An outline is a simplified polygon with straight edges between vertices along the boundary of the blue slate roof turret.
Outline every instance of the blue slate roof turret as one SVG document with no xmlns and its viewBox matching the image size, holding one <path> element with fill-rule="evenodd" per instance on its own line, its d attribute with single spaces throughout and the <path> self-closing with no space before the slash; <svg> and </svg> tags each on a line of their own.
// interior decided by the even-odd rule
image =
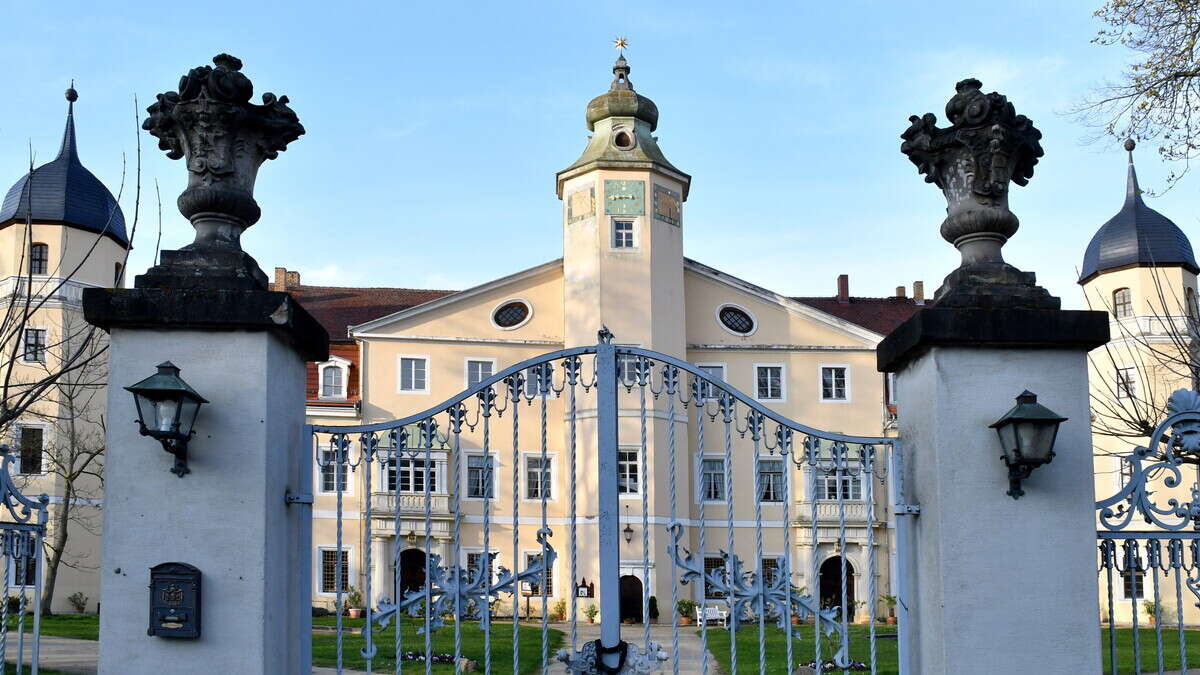
<svg viewBox="0 0 1200 675">
<path fill-rule="evenodd" d="M 1105 223 L 1096 233 L 1086 249 L 1079 283 L 1085 283 L 1104 271 L 1133 266 L 1180 266 L 1193 273 L 1200 273 L 1189 239 L 1176 224 L 1144 203 L 1138 184 L 1132 156 L 1135 143 L 1129 139 L 1124 146 L 1129 153 L 1127 187 L 1125 201 L 1120 211 Z"/>
<path fill-rule="evenodd" d="M 123 246 L 129 245 L 123 214 L 114 196 L 81 162 L 78 155 L 72 105 L 78 97 L 73 87 L 65 92 L 68 103 L 68 115 L 59 154 L 54 160 L 26 174 L 9 189 L 0 208 L 0 228 L 14 221 L 23 222 L 27 217 L 34 222 L 64 223 L 84 230 L 108 235 Z"/>
</svg>

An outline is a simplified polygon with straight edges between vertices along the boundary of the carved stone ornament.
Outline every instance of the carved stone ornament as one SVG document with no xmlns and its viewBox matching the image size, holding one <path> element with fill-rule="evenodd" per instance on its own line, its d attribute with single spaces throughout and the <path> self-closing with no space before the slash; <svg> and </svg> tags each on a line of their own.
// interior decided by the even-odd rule
<svg viewBox="0 0 1200 675">
<path fill-rule="evenodd" d="M 1008 208 L 1009 182 L 1026 186 L 1043 151 L 1040 145 L 1041 133 L 1026 116 L 1017 114 L 1012 104 L 1001 93 L 982 93 L 980 81 L 972 78 L 957 82 L 956 93 L 946 105 L 946 116 L 953 125 L 939 129 L 934 113 L 909 117 L 910 125 L 902 134 L 901 150 L 925 176 L 925 180 L 940 187 L 947 201 L 947 215 L 940 228 L 942 237 L 960 251 L 963 263 L 936 294 L 935 303 L 967 306 L 1020 305 L 1042 308 L 1058 308 L 1058 301 L 1036 285 L 1034 276 L 1004 263 L 1000 248 L 1018 230 L 1019 220 Z M 961 287 L 955 298 L 946 297 L 955 286 L 971 287 L 968 293 Z"/>
<path fill-rule="evenodd" d="M 264 92 L 261 105 L 250 103 L 254 85 L 241 71 L 242 61 L 224 53 L 213 58 L 214 66 L 195 67 L 181 78 L 178 90 L 159 94 L 142 127 L 159 140 L 159 147 L 172 159 L 186 158 L 189 185 L 177 200 L 179 211 L 190 220 L 197 232 L 194 242 L 179 251 L 163 251 L 162 263 L 138 280 L 138 286 L 213 286 L 225 288 L 266 288 L 266 278 L 255 261 L 241 250 L 240 234 L 260 219 L 261 211 L 252 194 L 258 170 L 264 161 L 274 158 L 305 131 L 285 97 Z"/>
</svg>

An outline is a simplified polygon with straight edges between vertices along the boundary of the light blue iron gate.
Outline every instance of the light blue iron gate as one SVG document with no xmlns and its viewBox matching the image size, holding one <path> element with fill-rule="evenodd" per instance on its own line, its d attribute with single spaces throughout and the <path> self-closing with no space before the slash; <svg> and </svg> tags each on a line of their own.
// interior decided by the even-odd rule
<svg viewBox="0 0 1200 675">
<path fill-rule="evenodd" d="M 820 672 L 877 669 L 878 636 L 896 637 L 905 651 L 908 607 L 903 570 L 891 569 L 892 596 L 882 596 L 877 584 L 876 531 L 887 519 L 875 510 L 876 490 L 890 483 L 893 503 L 903 504 L 901 486 L 885 478 L 901 476 L 899 439 L 832 434 L 789 420 L 695 366 L 658 352 L 616 345 L 605 328 L 597 345 L 550 352 L 508 367 L 431 409 L 393 421 L 357 426 L 310 426 L 310 438 L 322 481 L 336 499 L 336 542 L 332 566 L 338 673 L 345 663 L 347 575 L 345 499 L 351 474 L 361 474 L 365 492 L 359 541 L 364 542 L 365 612 L 360 655 L 371 673 L 388 642 L 397 674 L 406 666 L 430 672 L 435 662 L 452 661 L 461 673 L 465 622 L 477 622 L 483 645 L 481 672 L 521 672 L 521 596 L 540 603 L 538 668 L 547 673 L 558 660 L 571 672 L 652 672 L 666 661 L 675 675 L 681 672 L 680 585 L 698 585 L 702 602 L 696 613 L 702 653 L 699 672 L 717 671 L 709 656 L 710 617 L 726 622 L 732 672 L 738 669 L 736 630 L 748 624 L 757 628 L 758 673 L 770 663 L 785 664 L 789 673 L 806 660 Z M 623 565 L 619 553 L 622 536 L 632 546 L 632 524 L 640 524 L 641 640 L 636 646 L 622 640 L 619 584 Z M 811 551 L 807 583 L 819 585 L 818 544 L 838 552 L 840 589 L 831 606 L 821 607 L 819 590 L 794 585 L 794 530 L 806 517 Z M 651 636 L 651 528 L 664 525 L 671 592 L 669 645 L 659 644 Z M 598 567 L 599 639 L 580 642 L 578 598 L 590 592 L 578 554 L 578 534 L 582 525 L 595 526 L 598 563 Z M 569 635 L 556 656 L 549 650 L 550 577 L 563 542 L 570 578 Z M 551 410 L 562 416 L 569 476 L 565 517 L 550 518 L 550 464 L 559 454 L 548 433 Z M 372 542 L 379 507 L 388 507 L 392 523 L 390 598 L 375 599 Z M 849 519 L 865 519 L 865 533 L 866 601 L 854 602 L 847 559 Z M 763 457 L 804 472 L 808 513 L 794 509 L 793 470 L 764 473 Z M 867 608 L 862 668 L 851 661 L 851 616 L 860 604 Z M 754 461 L 754 493 L 739 506 L 734 495 L 748 488 L 733 481 L 735 462 Z M 424 553 L 424 575 L 417 585 L 402 569 L 404 542 Z M 505 610 L 511 610 L 511 655 L 496 659 L 493 639 Z M 898 635 L 876 626 L 877 607 L 898 595 Z M 499 514 L 499 463 L 510 462 L 510 508 Z M 493 564 L 502 549 L 492 530 L 508 525 L 512 536 L 504 543 L 513 569 Z M 435 631 L 444 628 L 450 617 L 454 647 L 443 655 L 433 647 Z M 767 653 L 768 623 L 785 636 L 783 653 Z M 782 531 L 784 555 L 764 555 L 764 538 Z M 403 616 L 419 620 L 418 637 L 403 638 Z M 651 487 L 659 504 L 665 490 L 667 517 L 652 516 Z M 435 551 L 435 530 L 450 542 L 449 561 Z M 578 480 L 589 449 L 595 454 L 594 475 Z M 521 421 L 524 407 L 535 410 L 532 441 Z M 724 505 L 724 519 L 709 517 L 708 496 Z M 906 544 L 905 519 L 899 519 L 892 547 Z M 812 656 L 799 654 L 795 642 L 808 633 Z M 463 537 L 466 520 L 480 526 L 469 546 Z M 640 504 L 640 516 L 621 516 L 623 502 Z M 783 514 L 778 522 L 763 521 L 764 505 Z M 704 555 L 724 529 L 719 556 Z M 468 501 L 477 501 L 480 515 L 464 515 Z M 423 529 L 402 531 L 405 515 Z M 532 554 L 525 548 L 531 527 L 537 544 Z M 372 482 L 387 480 L 380 502 Z M 580 513 L 580 496 L 596 511 Z M 550 525 L 565 525 L 565 543 Z M 734 533 L 753 531 L 753 544 Z M 752 551 L 756 562 L 748 566 L 742 557 Z M 680 425 L 695 438 L 679 439 Z M 448 523 L 434 517 L 444 507 Z"/>
<path fill-rule="evenodd" d="M 1131 652 L 1133 665 L 1124 672 L 1189 672 L 1186 626 L 1200 623 L 1200 557 L 1200 484 L 1192 482 L 1189 495 L 1179 493 L 1185 488 L 1185 468 L 1193 472 L 1200 461 L 1200 393 L 1179 389 L 1168 399 L 1167 417 L 1155 428 L 1149 443 L 1120 458 L 1121 487 L 1115 494 L 1097 502 L 1100 592 L 1102 605 L 1102 619 L 1106 624 L 1108 673 L 1118 674 L 1121 654 Z M 1143 663 L 1144 651 L 1153 651 L 1148 663 Z M 1135 521 L 1146 529 L 1131 529 Z M 1160 501 L 1154 495 L 1167 492 Z M 1175 607 L 1165 609 L 1168 600 Z M 1171 626 L 1164 631 L 1164 620 Z"/>
<path fill-rule="evenodd" d="M 48 519 L 48 495 L 42 494 L 35 500 L 24 497 L 13 481 L 13 470 L 16 460 L 7 445 L 0 445 L 0 531 L 0 597 L 3 601 L 0 605 L 0 675 L 8 673 L 10 655 L 8 654 L 10 623 L 17 632 L 15 663 L 15 674 L 20 675 L 27 672 L 36 675 L 39 671 L 42 586 L 42 547 Z M 32 626 L 28 626 L 26 615 L 32 604 Z M 10 613 L 15 610 L 18 616 L 15 622 L 10 621 Z"/>
</svg>

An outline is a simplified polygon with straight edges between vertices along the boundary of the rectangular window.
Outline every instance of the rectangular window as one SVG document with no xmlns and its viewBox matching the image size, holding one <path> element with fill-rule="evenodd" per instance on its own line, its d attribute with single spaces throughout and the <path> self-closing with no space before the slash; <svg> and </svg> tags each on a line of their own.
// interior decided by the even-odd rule
<svg viewBox="0 0 1200 675">
<path fill-rule="evenodd" d="M 845 501 L 857 501 L 863 499 L 862 486 L 862 478 L 861 474 L 851 475 L 843 475 L 839 478 L 836 474 L 826 474 L 820 471 L 816 478 L 817 499 L 823 501 L 837 501 L 839 497 L 839 484 L 840 486 L 840 500 Z"/>
<path fill-rule="evenodd" d="M 613 221 L 612 230 L 613 235 L 612 240 L 612 248 L 634 248 L 634 223 L 631 221 Z"/>
<path fill-rule="evenodd" d="M 343 461 L 339 471 L 337 459 L 337 451 L 331 447 L 323 447 L 321 451 L 322 461 L 320 467 L 321 491 L 329 493 L 340 491 L 345 492 L 348 486 L 348 477 L 349 469 Z"/>
<path fill-rule="evenodd" d="M 639 450 L 618 450 L 618 494 L 639 494 L 640 479 L 639 464 Z"/>
<path fill-rule="evenodd" d="M 428 488 L 430 492 L 437 492 L 437 463 L 431 459 L 428 465 L 428 471 L 425 459 L 399 458 L 392 457 L 385 462 L 386 472 L 385 480 L 389 491 L 397 491 L 403 493 L 424 493 L 426 489 L 426 476 L 430 482 Z"/>
<path fill-rule="evenodd" d="M 626 354 L 618 354 L 616 363 L 618 375 L 620 379 L 623 383 L 631 385 L 637 383 L 638 379 L 638 363 L 639 359 L 637 356 Z"/>
<path fill-rule="evenodd" d="M 783 400 L 783 366 L 756 366 L 756 397 L 760 400 Z"/>
<path fill-rule="evenodd" d="M 31 555 L 19 558 L 10 558 L 12 569 L 12 584 L 17 586 L 36 587 L 37 571 L 37 555 Z"/>
<path fill-rule="evenodd" d="M 784 460 L 772 459 L 758 459 L 759 501 L 764 502 L 784 502 Z"/>
<path fill-rule="evenodd" d="M 48 246 L 44 244 L 33 244 L 31 248 L 30 262 L 29 271 L 31 275 L 43 275 L 47 274 L 48 266 Z"/>
<path fill-rule="evenodd" d="M 541 456 L 525 456 L 526 490 L 525 498 L 531 500 L 550 499 L 552 498 L 551 475 L 550 476 L 552 462 L 551 458 L 546 458 L 544 464 Z"/>
<path fill-rule="evenodd" d="M 344 374 L 343 369 L 337 366 L 325 366 L 321 371 L 321 398 L 345 398 L 344 383 Z"/>
<path fill-rule="evenodd" d="M 337 567 L 339 550 L 334 549 L 320 549 L 321 564 L 320 573 L 320 592 L 332 594 L 336 593 L 338 589 L 338 572 Z M 349 587 L 349 551 L 344 549 L 340 551 L 341 566 L 340 587 L 344 594 Z"/>
<path fill-rule="evenodd" d="M 485 569 L 486 579 L 490 580 L 494 580 L 494 556 L 490 556 L 481 551 L 477 552 L 468 552 L 466 556 L 467 569 L 470 579 L 476 579 L 479 571 Z"/>
<path fill-rule="evenodd" d="M 494 458 L 490 456 L 478 455 L 467 455 L 467 494 L 468 498 L 487 499 L 494 499 Z"/>
<path fill-rule="evenodd" d="M 20 460 L 18 470 L 19 474 L 39 474 L 43 472 L 42 462 L 43 458 L 45 429 L 41 427 L 29 426 L 19 427 Z"/>
<path fill-rule="evenodd" d="M 707 365 L 697 365 L 698 369 L 708 374 L 711 379 L 721 381 L 725 381 L 725 369 L 724 365 L 712 364 Z M 702 380 L 700 386 L 702 399 L 714 399 L 718 397 L 719 390 L 716 386 L 709 382 Z"/>
<path fill-rule="evenodd" d="M 24 331 L 23 360 L 27 362 L 45 362 L 47 333 L 46 329 L 34 328 L 26 328 Z"/>
<path fill-rule="evenodd" d="M 545 374 L 540 376 L 546 380 L 547 392 L 547 398 L 554 396 L 553 385 L 553 365 L 548 363 L 538 366 L 534 366 L 525 370 L 524 375 L 524 388 L 525 396 L 529 398 L 535 398 L 540 396 L 539 371 Z"/>
<path fill-rule="evenodd" d="M 718 590 L 709 583 L 709 577 L 710 573 L 720 579 L 724 579 L 726 571 L 724 560 L 720 557 L 704 557 L 705 584 L 705 599 L 720 599 L 725 597 L 725 592 Z"/>
<path fill-rule="evenodd" d="M 847 373 L 846 367 L 838 366 L 826 366 L 821 368 L 821 401 L 843 401 L 848 400 Z"/>
<path fill-rule="evenodd" d="M 1145 590 L 1145 573 L 1140 570 L 1128 570 L 1121 572 L 1122 582 L 1122 591 L 1124 599 L 1143 598 Z"/>
<path fill-rule="evenodd" d="M 702 461 L 701 496 L 703 501 L 725 501 L 725 472 L 723 459 L 711 459 L 707 458 Z"/>
<path fill-rule="evenodd" d="M 530 582 L 527 582 L 527 587 L 532 595 L 542 595 L 541 581 L 545 582 L 548 596 L 553 596 L 553 562 L 550 567 L 544 571 L 542 575 L 531 578 Z M 540 563 L 542 553 L 526 553 L 526 563 L 527 567 Z"/>
<path fill-rule="evenodd" d="M 493 362 L 489 360 L 466 360 L 466 387 L 470 388 L 489 378 L 493 375 Z"/>
<path fill-rule="evenodd" d="M 1137 394 L 1136 372 L 1134 367 L 1117 368 L 1115 381 L 1117 398 L 1135 398 Z"/>
<path fill-rule="evenodd" d="M 766 585 L 769 586 L 777 580 L 780 570 L 780 558 L 776 557 L 764 557 L 761 561 L 761 577 Z"/>
<path fill-rule="evenodd" d="M 427 392 L 427 359 L 419 357 L 400 357 L 400 392 Z"/>
</svg>

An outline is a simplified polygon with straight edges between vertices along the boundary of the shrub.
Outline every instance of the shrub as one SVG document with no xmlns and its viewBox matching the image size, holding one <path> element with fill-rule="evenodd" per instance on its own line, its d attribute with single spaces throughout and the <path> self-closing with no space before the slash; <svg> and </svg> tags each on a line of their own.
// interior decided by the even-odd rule
<svg viewBox="0 0 1200 675">
<path fill-rule="evenodd" d="M 88 604 L 89 598 L 81 592 L 77 591 L 66 598 L 74 610 L 79 613 L 85 612 Z"/>
<path fill-rule="evenodd" d="M 312 606 L 312 617 L 322 617 L 331 615 L 332 613 L 329 609 L 319 606 Z"/>
<path fill-rule="evenodd" d="M 659 610 L 656 597 L 652 595 L 649 598 L 648 605 L 649 619 L 656 622 L 659 617 Z"/>
<path fill-rule="evenodd" d="M 594 603 L 590 603 L 585 607 L 584 612 L 585 617 L 590 621 L 594 621 L 595 617 L 598 615 L 599 611 L 597 607 Z"/>
<path fill-rule="evenodd" d="M 348 608 L 352 608 L 356 609 L 364 607 L 362 594 L 356 587 L 351 586 L 346 590 L 345 607 Z"/>
<path fill-rule="evenodd" d="M 553 606 L 551 617 L 556 621 L 565 621 L 567 610 L 567 603 L 565 599 L 559 599 Z"/>
<path fill-rule="evenodd" d="M 8 614 L 13 615 L 18 614 L 21 610 L 21 605 L 23 596 L 19 595 L 12 596 L 8 596 L 6 602 Z"/>
<path fill-rule="evenodd" d="M 676 611 L 679 616 L 684 617 L 690 617 L 694 615 L 696 607 L 698 606 L 696 602 L 689 599 L 679 599 L 676 604 Z"/>
</svg>

